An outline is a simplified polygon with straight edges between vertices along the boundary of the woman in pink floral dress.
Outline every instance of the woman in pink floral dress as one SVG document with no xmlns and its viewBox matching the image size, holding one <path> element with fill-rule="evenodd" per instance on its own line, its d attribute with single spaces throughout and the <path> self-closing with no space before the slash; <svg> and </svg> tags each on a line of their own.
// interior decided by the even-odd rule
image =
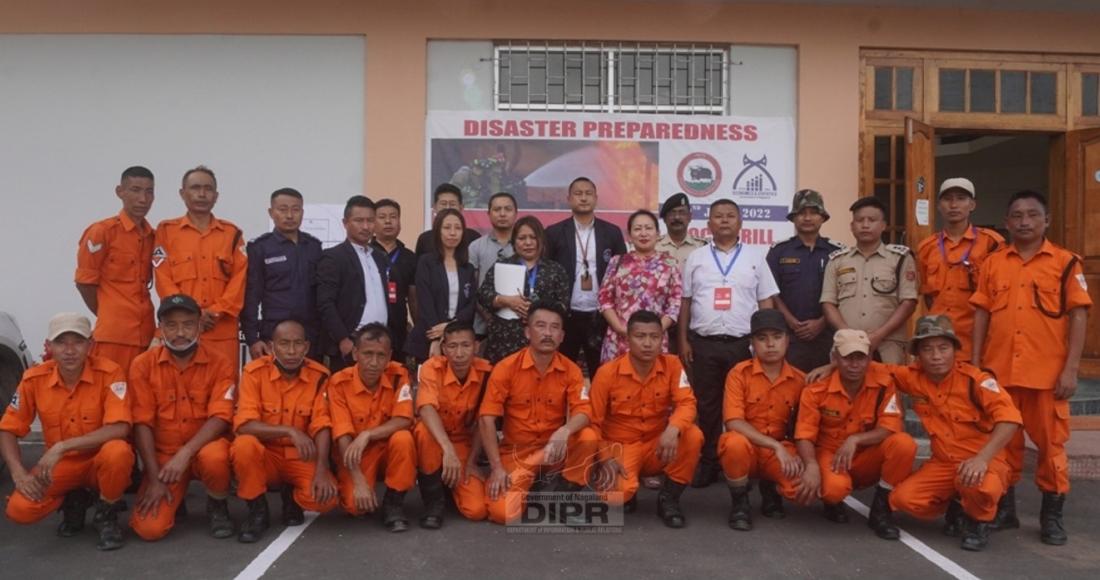
<svg viewBox="0 0 1100 580">
<path fill-rule="evenodd" d="M 675 323 L 679 314 L 682 295 L 682 282 L 681 273 L 674 258 L 663 252 L 658 252 L 655 248 L 659 236 L 658 219 L 651 211 L 641 210 L 631 215 L 628 221 L 628 236 L 633 246 L 633 250 L 625 254 L 613 257 L 607 266 L 607 273 L 599 289 L 598 298 L 600 311 L 609 325 L 601 352 L 601 362 L 606 362 L 628 351 L 626 322 L 632 314 L 640 310 L 652 311 L 660 316 L 665 330 Z M 667 333 L 663 345 L 663 351 L 668 352 Z"/>
</svg>

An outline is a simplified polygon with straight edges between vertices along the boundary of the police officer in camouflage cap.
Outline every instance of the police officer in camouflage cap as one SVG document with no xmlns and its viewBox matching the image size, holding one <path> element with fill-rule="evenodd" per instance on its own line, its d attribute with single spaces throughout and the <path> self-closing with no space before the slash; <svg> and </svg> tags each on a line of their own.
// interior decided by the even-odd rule
<svg viewBox="0 0 1100 580">
<path fill-rule="evenodd" d="M 829 219 L 821 193 L 811 189 L 802 189 L 795 194 L 790 212 L 787 217 L 795 226 L 796 235 L 773 246 L 769 252 L 767 260 L 780 290 L 776 303 L 777 309 L 782 312 L 791 330 L 791 341 L 787 358 L 792 365 L 806 372 L 829 363 L 833 331 L 827 325 L 820 302 L 824 272 L 830 253 L 842 249 L 841 245 L 820 236 L 821 225 Z"/>
</svg>

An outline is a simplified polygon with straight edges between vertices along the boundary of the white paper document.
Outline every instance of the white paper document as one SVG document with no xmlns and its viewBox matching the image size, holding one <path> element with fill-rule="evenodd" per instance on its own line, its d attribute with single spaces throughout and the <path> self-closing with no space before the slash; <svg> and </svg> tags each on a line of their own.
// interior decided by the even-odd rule
<svg viewBox="0 0 1100 580">
<path fill-rule="evenodd" d="M 499 294 L 506 296 L 522 295 L 526 272 L 526 266 L 515 264 L 495 263 L 494 270 L 495 291 Z M 494 314 L 500 318 L 508 320 L 514 320 L 519 318 L 518 314 L 507 308 L 502 308 Z"/>
</svg>

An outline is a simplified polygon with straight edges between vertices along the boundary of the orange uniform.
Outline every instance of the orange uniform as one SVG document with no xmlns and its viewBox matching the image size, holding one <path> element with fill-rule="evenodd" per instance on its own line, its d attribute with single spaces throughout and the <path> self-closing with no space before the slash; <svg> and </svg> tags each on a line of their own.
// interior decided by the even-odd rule
<svg viewBox="0 0 1100 580">
<path fill-rule="evenodd" d="M 477 428 L 477 416 L 480 397 L 492 366 L 486 359 L 474 358 L 465 383 L 460 382 L 455 376 L 445 356 L 435 356 L 420 366 L 416 408 L 418 415 L 425 406 L 433 407 L 441 419 L 445 431 L 461 462 L 465 465 L 470 454 L 473 435 Z M 453 498 L 460 513 L 470 520 L 484 520 L 488 515 L 484 482 L 480 474 L 469 474 L 453 490 Z M 414 429 L 420 473 L 430 474 L 441 470 L 443 455 L 442 448 L 429 431 L 425 423 L 419 422 Z"/>
<path fill-rule="evenodd" d="M 55 361 L 49 361 L 26 370 L 13 399 L 0 420 L 0 429 L 20 438 L 27 435 L 37 414 L 41 423 L 46 449 L 60 442 L 89 434 L 108 424 L 120 423 L 131 424 L 131 411 L 124 374 L 118 365 L 104 358 L 91 356 L 86 359 L 84 369 L 77 385 L 70 390 L 61 378 Z M 59 508 L 68 492 L 81 487 L 96 488 L 102 498 L 112 503 L 120 499 L 129 483 L 135 456 L 126 440 L 110 440 L 96 450 L 68 453 L 55 464 L 50 485 L 41 501 L 35 502 L 18 491 L 11 494 L 6 511 L 8 519 L 26 525 L 41 520 Z"/>
<path fill-rule="evenodd" d="M 621 493 L 608 497 L 612 501 L 629 501 L 638 490 L 638 477 L 663 473 L 675 483 L 689 484 L 699 458 L 704 438 L 701 430 L 695 425 L 696 399 L 678 357 L 671 355 L 659 355 L 649 375 L 644 380 L 637 375 L 627 353 L 600 366 L 590 388 L 591 419 L 593 428 L 600 437 L 600 454 L 602 459 L 614 458 L 626 472 L 626 476 L 617 478 L 616 486 L 612 491 Z M 656 454 L 660 437 L 669 425 L 677 427 L 680 433 L 676 457 L 667 464 L 662 464 Z"/>
<path fill-rule="evenodd" d="M 209 418 L 216 417 L 231 425 L 233 419 L 235 386 L 234 374 L 225 358 L 200 343 L 190 362 L 180 370 L 169 350 L 161 345 L 135 358 L 130 375 L 130 383 L 133 399 L 133 420 L 135 425 L 147 425 L 153 432 L 158 465 L 164 466 L 189 441 L 194 437 Z M 143 518 L 135 509 L 129 523 L 137 535 L 146 540 L 156 540 L 165 536 L 174 526 L 176 508 L 184 499 L 191 479 L 196 478 L 202 481 L 209 495 L 223 498 L 228 494 L 230 482 L 229 440 L 223 436 L 206 444 L 193 456 L 189 472 L 169 487 L 172 501 L 165 501 L 155 517 L 151 513 Z M 147 483 L 143 483 L 139 495 L 144 494 Z"/>
<path fill-rule="evenodd" d="M 152 263 L 156 271 L 156 287 L 160 299 L 175 294 L 188 294 L 204 309 L 219 314 L 220 318 L 213 328 L 202 335 L 208 347 L 221 353 L 236 371 L 240 366 L 238 316 L 243 307 L 247 272 L 247 258 L 241 230 L 231 223 L 212 216 L 207 231 L 201 231 L 192 224 L 187 215 L 179 218 L 161 221 L 156 230 L 156 247 L 153 252 Z"/>
<path fill-rule="evenodd" d="M 334 374 L 328 388 L 334 441 L 344 436 L 355 437 L 364 431 L 378 427 L 396 416 L 413 421 L 413 396 L 407 371 L 402 364 L 392 361 L 387 364 L 374 392 L 367 388 L 360 377 L 357 366 L 348 367 Z M 371 440 L 362 455 L 359 467 L 372 489 L 379 469 L 384 469 L 386 486 L 396 491 L 403 492 L 411 488 L 416 480 L 416 447 L 410 430 L 402 429 L 393 433 L 386 439 Z M 344 509 L 349 514 L 358 515 L 362 513 L 355 507 L 353 482 L 351 473 L 341 460 L 337 460 L 340 495 Z"/>
<path fill-rule="evenodd" d="M 863 384 L 854 399 L 849 396 L 836 369 L 827 379 L 807 386 L 802 392 L 794 439 L 810 441 L 814 444 L 821 475 L 821 495 L 824 502 L 832 504 L 841 503 L 854 489 L 860 489 L 874 485 L 882 479 L 891 489 L 910 475 L 917 450 L 916 442 L 903 430 L 903 410 L 895 390 L 894 380 L 885 366 L 872 362 L 867 371 Z M 831 468 L 836 452 L 849 437 L 879 427 L 888 430 L 891 434 L 878 444 L 858 448 L 853 457 L 851 467 L 846 473 L 837 473 Z"/>
<path fill-rule="evenodd" d="M 998 501 L 1007 488 L 1009 468 L 1002 450 L 989 464 L 987 473 L 978 486 L 966 487 L 958 478 L 957 470 L 960 463 L 975 456 L 987 443 L 996 422 L 1021 423 L 1021 418 L 1009 396 L 989 374 L 961 361 L 940 384 L 935 384 L 920 370 L 918 364 L 888 367 L 895 377 L 898 390 L 910 395 L 912 404 L 931 440 L 932 457 L 893 490 L 890 497 L 891 509 L 905 511 L 919 518 L 931 519 L 943 514 L 950 500 L 957 494 L 967 515 L 980 522 L 990 522 L 996 514 Z"/>
<path fill-rule="evenodd" d="M 788 452 L 795 454 L 796 450 L 787 433 L 796 419 L 795 413 L 804 385 L 804 374 L 785 361 L 779 377 L 774 383 L 768 378 L 758 360 L 754 358 L 736 365 L 727 375 L 723 404 L 723 423 L 738 419 L 745 420 L 761 433 L 781 442 Z M 776 483 L 780 494 L 793 499 L 797 489 L 797 481 L 786 478 L 782 473 L 780 463 L 773 450 L 756 447 L 743 435 L 735 431 L 726 431 L 719 440 L 719 458 L 727 479 L 735 481 L 749 477 L 765 479 Z"/>
<path fill-rule="evenodd" d="M 591 408 L 583 376 L 578 366 L 560 353 L 555 353 L 545 375 L 540 375 L 528 347 L 500 361 L 495 367 L 489 380 L 478 415 L 503 417 L 503 437 L 498 451 L 504 468 L 510 475 L 511 488 L 489 504 L 489 519 L 497 523 L 513 522 L 523 512 L 525 495 L 538 475 L 543 462 L 544 448 L 555 431 L 565 425 L 569 417 L 582 413 L 591 416 Z M 574 484 L 583 486 L 587 484 L 589 468 L 598 456 L 598 436 L 592 428 L 587 427 L 573 434 L 570 438 L 562 472 L 565 479 Z"/>
<path fill-rule="evenodd" d="M 95 286 L 98 305 L 96 324 L 93 336 L 96 342 L 92 354 L 112 360 L 128 373 L 131 361 L 149 346 L 155 331 L 154 314 L 149 289 L 152 278 L 152 258 L 155 235 L 150 224 L 144 219 L 137 225 L 124 210 L 117 215 L 95 223 L 85 230 L 79 243 L 75 279 L 76 284 Z"/>
<path fill-rule="evenodd" d="M 230 449 L 231 463 L 238 482 L 237 496 L 245 500 L 252 500 L 265 493 L 269 484 L 283 482 L 293 485 L 295 502 L 305 510 L 327 512 L 336 506 L 337 499 L 321 504 L 314 500 L 311 487 L 316 467 L 315 461 L 302 461 L 290 439 L 285 437 L 264 442 L 252 435 L 239 434 L 240 427 L 254 419 L 272 425 L 291 426 L 314 438 L 322 430 L 332 428 L 324 384 L 328 377 L 328 371 L 319 363 L 306 359 L 295 378 L 285 378 L 275 364 L 273 356 L 268 355 L 252 361 L 244 367 L 239 387 L 237 412 L 234 417 L 234 429 L 237 433 Z"/>
<path fill-rule="evenodd" d="M 1055 399 L 1053 390 L 1067 360 L 1069 320 L 1066 313 L 1075 308 L 1089 308 L 1092 303 L 1079 259 L 1070 267 L 1075 255 L 1045 240 L 1038 253 L 1025 263 L 1013 245 L 989 257 L 983 270 L 977 290 L 971 299 L 972 305 L 990 312 L 990 321 L 981 361 L 1006 388 L 1022 415 L 1024 429 L 1018 431 L 1008 448 L 1008 460 L 1012 470 L 1010 485 L 1019 481 L 1023 466 L 1024 430 L 1038 448 L 1036 481 L 1041 491 L 1062 494 L 1069 491 L 1068 465 L 1064 446 L 1069 437 L 1069 401 Z"/>
<path fill-rule="evenodd" d="M 942 232 L 924 239 L 917 248 L 917 262 L 921 278 L 920 294 L 926 299 L 928 314 L 945 314 L 952 320 L 954 330 L 962 345 L 957 357 L 969 361 L 973 323 L 973 308 L 968 301 L 976 289 L 982 265 L 989 255 L 1005 244 L 1004 238 L 994 230 L 971 226 L 959 241 L 953 241 Z"/>
</svg>

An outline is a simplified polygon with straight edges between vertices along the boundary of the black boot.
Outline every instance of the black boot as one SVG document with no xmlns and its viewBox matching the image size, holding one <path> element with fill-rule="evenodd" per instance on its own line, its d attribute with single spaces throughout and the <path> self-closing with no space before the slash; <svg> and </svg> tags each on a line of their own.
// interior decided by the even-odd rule
<svg viewBox="0 0 1100 580">
<path fill-rule="evenodd" d="M 446 502 L 446 489 L 441 478 L 441 469 L 435 472 L 430 474 L 421 474 L 419 478 L 419 485 L 422 502 L 424 506 L 424 513 L 419 521 L 420 527 L 427 529 L 441 529 Z"/>
<path fill-rule="evenodd" d="M 766 517 L 776 519 L 781 519 L 785 518 L 785 510 L 783 504 L 783 500 L 778 491 L 774 482 L 762 480 L 758 483 L 761 495 L 761 513 Z"/>
<path fill-rule="evenodd" d="M 408 527 L 408 522 L 404 515 L 403 504 L 405 492 L 398 492 L 387 487 L 383 499 L 382 507 L 383 515 L 383 522 L 387 530 L 394 533 L 407 531 Z"/>
<path fill-rule="evenodd" d="M 748 531 L 752 529 L 751 508 L 749 497 L 749 487 L 747 484 L 743 485 L 736 485 L 730 484 L 729 488 L 731 499 L 731 509 L 729 514 L 728 523 L 729 527 L 735 530 L 742 531 Z"/>
<path fill-rule="evenodd" d="M 117 519 L 118 508 L 116 504 L 107 502 L 101 498 L 96 501 L 93 522 L 99 533 L 99 538 L 96 548 L 102 551 L 116 550 L 123 546 L 122 531 Z"/>
<path fill-rule="evenodd" d="M 965 530 L 964 513 L 960 502 L 956 497 L 950 500 L 945 516 L 945 522 L 942 531 L 943 534 L 950 537 L 961 537 Z"/>
<path fill-rule="evenodd" d="M 697 465 L 691 485 L 694 488 L 705 488 L 715 481 L 716 470 L 714 465 L 704 461 L 700 461 Z"/>
<path fill-rule="evenodd" d="M 969 551 L 982 551 L 988 544 L 989 527 L 988 523 L 975 520 L 968 515 L 964 515 L 962 519 L 965 523 L 965 531 L 960 545 L 962 549 Z"/>
<path fill-rule="evenodd" d="M 223 539 L 231 537 L 234 533 L 234 528 L 233 523 L 229 515 L 227 499 L 216 499 L 207 495 L 206 513 L 209 521 L 209 528 L 212 536 L 217 539 Z"/>
<path fill-rule="evenodd" d="M 281 491 L 282 517 L 283 524 L 287 526 L 297 526 L 304 524 L 304 512 L 294 499 L 293 494 L 293 487 L 288 485 L 284 485 Z"/>
<path fill-rule="evenodd" d="M 848 523 L 849 519 L 843 503 L 829 504 L 831 503 L 823 503 L 824 509 L 823 514 L 826 519 L 835 523 Z"/>
<path fill-rule="evenodd" d="M 1016 511 L 1015 486 L 1010 486 L 1006 492 L 1000 499 L 998 503 L 997 513 L 994 519 L 989 525 L 990 530 L 994 531 L 1006 529 L 1013 529 L 1021 527 Z"/>
<path fill-rule="evenodd" d="M 1040 526 L 1041 540 L 1044 544 L 1053 545 L 1063 545 L 1069 540 L 1063 525 L 1063 507 L 1066 495 L 1043 492 L 1040 516 Z"/>
<path fill-rule="evenodd" d="M 265 493 L 252 500 L 247 500 L 248 513 L 238 534 L 238 541 L 244 543 L 253 543 L 259 541 L 270 524 L 270 517 L 268 504 Z"/>
<path fill-rule="evenodd" d="M 559 493 L 566 493 L 577 494 L 581 493 L 585 490 L 585 486 L 573 482 L 561 477 L 554 490 Z M 564 517 L 564 521 L 565 525 L 575 528 L 584 528 L 590 524 L 585 514 L 569 514 Z M 557 521 L 557 504 L 551 504 L 548 509 L 551 521 Z"/>
<path fill-rule="evenodd" d="M 889 540 L 898 540 L 900 537 L 900 532 L 893 520 L 891 508 L 889 502 L 890 491 L 880 485 L 877 486 L 868 517 L 868 525 L 875 533 L 879 538 Z"/>
<path fill-rule="evenodd" d="M 84 488 L 78 488 L 66 494 L 60 509 L 62 516 L 62 521 L 56 530 L 59 537 L 72 537 L 84 529 L 86 517 L 86 511 L 93 504 L 93 499 L 89 491 Z"/>
<path fill-rule="evenodd" d="M 686 520 L 680 505 L 680 498 L 687 485 L 674 482 L 670 478 L 666 478 L 663 483 L 658 495 L 657 511 L 666 526 L 672 528 L 682 528 L 686 525 Z"/>
</svg>

